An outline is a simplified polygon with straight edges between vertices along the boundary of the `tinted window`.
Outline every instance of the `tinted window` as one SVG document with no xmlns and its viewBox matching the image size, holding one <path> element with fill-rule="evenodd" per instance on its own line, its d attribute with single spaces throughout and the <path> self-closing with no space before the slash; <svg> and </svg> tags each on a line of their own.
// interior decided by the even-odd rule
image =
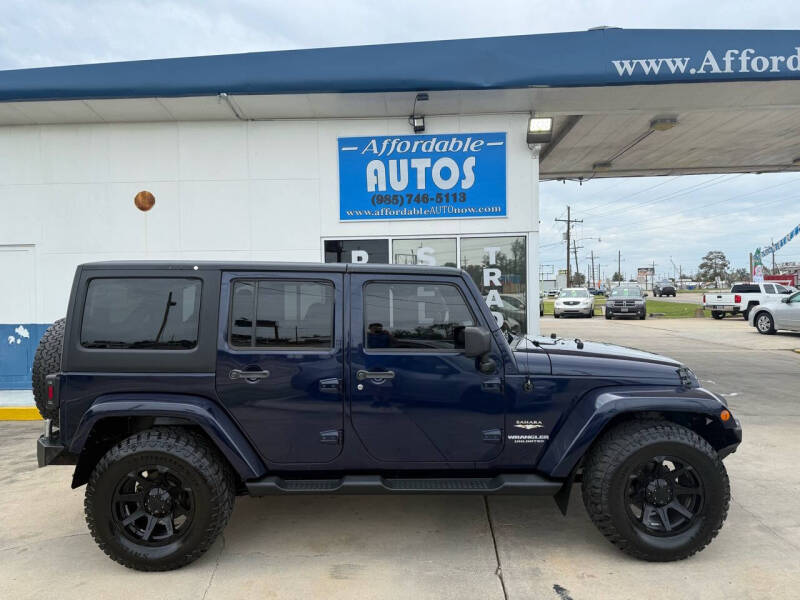
<svg viewBox="0 0 800 600">
<path fill-rule="evenodd" d="M 330 348 L 333 342 L 334 287 L 329 283 L 274 280 L 235 281 L 231 309 L 231 326 L 230 341 L 232 346 L 265 348 L 278 347 Z"/>
<path fill-rule="evenodd" d="M 196 279 L 158 278 L 100 278 L 91 280 L 88 287 L 81 329 L 81 344 L 88 348 L 123 349 L 190 349 L 197 345 L 199 313 L 201 294 L 201 282 Z"/>
<path fill-rule="evenodd" d="M 764 284 L 764 289 L 765 293 L 772 294 L 776 293 L 775 292 L 775 286 L 772 284 Z"/>
<path fill-rule="evenodd" d="M 324 245 L 326 263 L 372 263 L 389 264 L 389 239 L 364 239 L 362 240 L 325 240 Z"/>
<path fill-rule="evenodd" d="M 732 293 L 760 293 L 761 290 L 757 284 L 737 284 L 732 287 L 731 290 Z"/>
<path fill-rule="evenodd" d="M 783 286 L 779 284 L 775 284 L 776 293 L 781 294 L 787 294 L 791 292 L 788 289 Z"/>
<path fill-rule="evenodd" d="M 463 297 L 456 286 L 444 284 L 371 283 L 365 286 L 365 330 L 366 346 L 371 349 L 390 348 L 451 350 L 464 348 L 464 327 L 474 325 L 474 321 Z"/>
</svg>

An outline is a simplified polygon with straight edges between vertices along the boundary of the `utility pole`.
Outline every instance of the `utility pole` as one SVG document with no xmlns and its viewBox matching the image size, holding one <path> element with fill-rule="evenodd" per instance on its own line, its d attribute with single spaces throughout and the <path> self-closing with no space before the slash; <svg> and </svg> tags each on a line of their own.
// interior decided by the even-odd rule
<svg viewBox="0 0 800 600">
<path fill-rule="evenodd" d="M 771 239 L 772 259 L 772 267 L 771 274 L 774 275 L 775 273 L 775 254 L 774 243 L 774 239 Z"/>
<path fill-rule="evenodd" d="M 576 276 L 579 272 L 580 274 L 578 263 L 578 258 L 577 251 L 578 249 L 576 240 L 573 239 L 574 261 L 575 259 L 575 270 Z"/>
<path fill-rule="evenodd" d="M 555 219 L 556 222 L 566 222 L 566 259 L 567 281 L 567 287 L 570 287 L 570 274 L 571 270 L 570 263 L 571 227 L 573 223 L 584 222 L 581 220 L 575 220 L 571 219 L 571 211 L 570 206 L 567 206 L 567 219 Z M 576 260 L 576 272 L 577 270 L 577 258 Z"/>
<path fill-rule="evenodd" d="M 621 278 L 622 278 L 621 267 L 621 250 L 618 250 L 618 271 L 617 271 L 620 277 Z"/>
<path fill-rule="evenodd" d="M 596 283 L 595 279 L 594 258 L 594 253 L 592 249 L 591 253 L 591 257 L 592 271 L 591 269 L 592 277 L 591 275 L 592 282 L 592 286 L 593 288 L 595 283 Z"/>
<path fill-rule="evenodd" d="M 652 273 L 651 290 L 654 286 L 655 282 L 655 268 L 656 264 L 653 260 L 652 265 Z"/>
</svg>

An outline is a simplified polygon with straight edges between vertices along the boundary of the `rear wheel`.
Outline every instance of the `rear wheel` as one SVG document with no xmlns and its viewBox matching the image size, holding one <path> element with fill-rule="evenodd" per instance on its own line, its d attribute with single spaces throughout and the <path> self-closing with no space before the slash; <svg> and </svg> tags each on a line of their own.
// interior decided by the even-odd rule
<svg viewBox="0 0 800 600">
<path fill-rule="evenodd" d="M 32 368 L 32 386 L 35 403 L 39 412 L 44 419 L 51 419 L 54 424 L 58 424 L 58 410 L 47 409 L 46 402 L 47 398 L 46 379 L 47 375 L 60 371 L 65 325 L 65 319 L 61 318 L 55 321 L 44 333 L 35 352 Z"/>
<path fill-rule="evenodd" d="M 755 315 L 754 321 L 756 328 L 761 334 L 770 335 L 775 334 L 776 330 L 774 326 L 774 319 L 767 311 L 761 311 Z"/>
<path fill-rule="evenodd" d="M 711 314 L 714 319 L 720 320 L 724 318 L 725 314 L 724 312 L 720 311 L 712 311 Z"/>
<path fill-rule="evenodd" d="M 591 519 L 609 541 L 628 554 L 649 561 L 671 561 L 686 558 L 703 549 L 718 533 L 727 515 L 730 498 L 729 482 L 724 465 L 708 442 L 692 431 L 681 426 L 665 421 L 633 421 L 617 427 L 606 434 L 592 451 L 585 466 L 583 480 L 583 500 Z"/>
<path fill-rule="evenodd" d="M 195 560 L 207 550 L 228 522 L 234 503 L 234 482 L 224 459 L 204 438 L 187 430 L 176 428 L 156 428 L 138 433 L 122 441 L 107 452 L 94 469 L 87 487 L 84 507 L 90 532 L 101 549 L 114 560 L 127 567 L 144 571 L 161 571 L 179 568 Z"/>
</svg>

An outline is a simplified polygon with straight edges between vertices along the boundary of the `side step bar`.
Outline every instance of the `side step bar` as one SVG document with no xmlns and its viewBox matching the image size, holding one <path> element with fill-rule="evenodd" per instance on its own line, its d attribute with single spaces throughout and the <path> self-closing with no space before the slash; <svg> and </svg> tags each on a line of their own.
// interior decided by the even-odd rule
<svg viewBox="0 0 800 600">
<path fill-rule="evenodd" d="M 247 482 L 246 486 L 251 496 L 258 496 L 292 494 L 465 494 L 486 495 L 499 494 L 540 495 L 551 496 L 556 494 L 563 485 L 563 481 L 555 481 L 533 474 L 503 474 L 486 478 L 387 478 L 377 475 L 350 475 L 335 479 L 286 479 L 272 475 L 256 481 Z"/>
</svg>

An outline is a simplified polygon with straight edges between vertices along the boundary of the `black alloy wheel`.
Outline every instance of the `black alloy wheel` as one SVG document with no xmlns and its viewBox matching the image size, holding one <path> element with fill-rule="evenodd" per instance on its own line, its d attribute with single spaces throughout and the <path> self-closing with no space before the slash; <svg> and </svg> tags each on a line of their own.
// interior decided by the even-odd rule
<svg viewBox="0 0 800 600">
<path fill-rule="evenodd" d="M 695 522 L 702 509 L 705 493 L 703 483 L 697 471 L 684 459 L 671 456 L 659 455 L 638 465 L 630 475 L 625 493 L 627 514 L 635 526 L 650 535 L 663 536 L 677 535 L 689 529 Z"/>
<path fill-rule="evenodd" d="M 112 517 L 120 531 L 132 542 L 150 546 L 162 546 L 172 543 L 190 529 L 193 520 L 195 508 L 194 495 L 191 488 L 184 484 L 179 473 L 164 465 L 155 464 L 139 468 L 126 474 L 117 485 L 112 501 Z"/>
</svg>

